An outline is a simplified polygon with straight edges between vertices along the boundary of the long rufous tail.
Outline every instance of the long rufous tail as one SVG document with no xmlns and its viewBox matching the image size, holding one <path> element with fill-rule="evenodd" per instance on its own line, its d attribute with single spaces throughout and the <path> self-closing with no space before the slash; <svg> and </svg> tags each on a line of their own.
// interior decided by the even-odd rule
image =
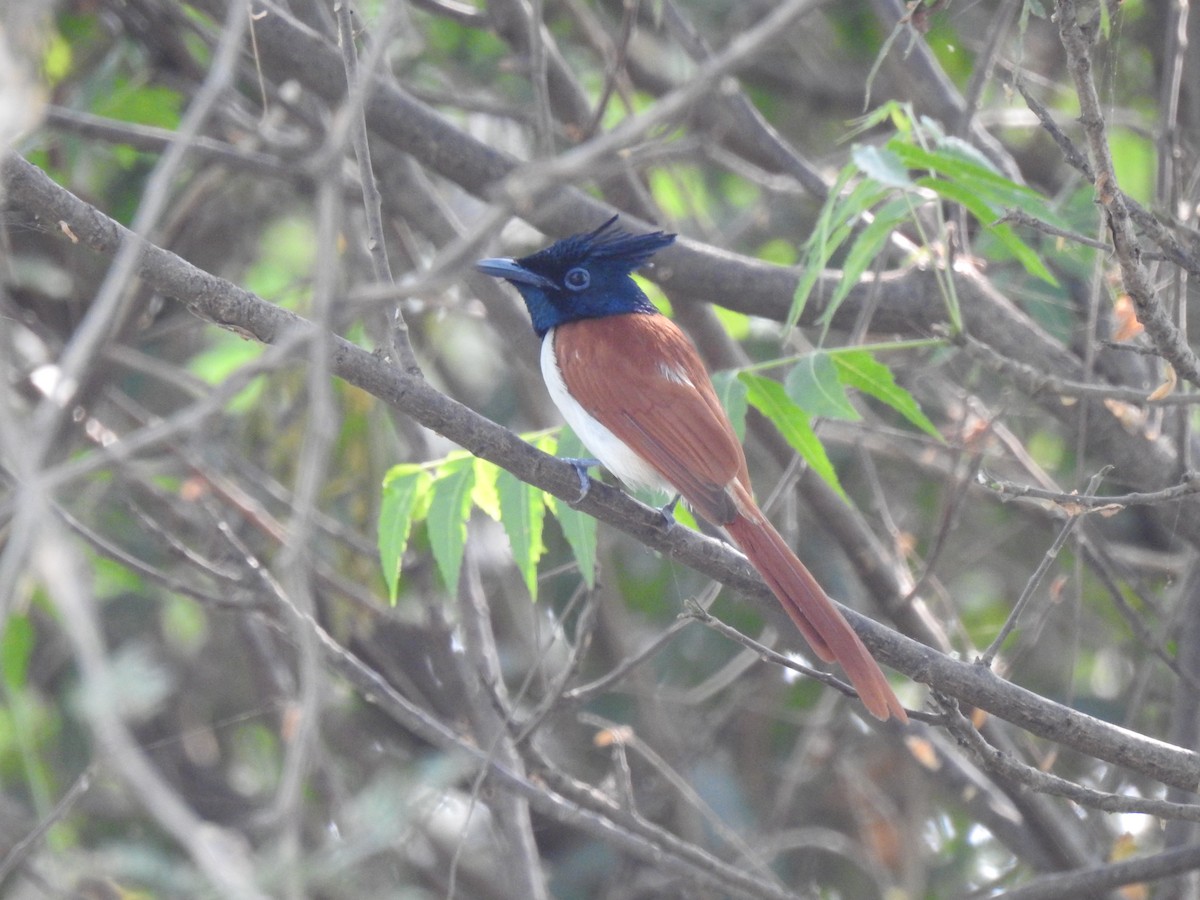
<svg viewBox="0 0 1200 900">
<path fill-rule="evenodd" d="M 893 716 L 902 723 L 907 721 L 907 715 L 873 657 L 816 580 L 750 498 L 748 492 L 737 491 L 743 495 L 736 498 L 742 512 L 723 526 L 764 579 L 817 655 L 827 662 L 837 661 L 844 669 L 868 711 L 883 721 Z"/>
</svg>

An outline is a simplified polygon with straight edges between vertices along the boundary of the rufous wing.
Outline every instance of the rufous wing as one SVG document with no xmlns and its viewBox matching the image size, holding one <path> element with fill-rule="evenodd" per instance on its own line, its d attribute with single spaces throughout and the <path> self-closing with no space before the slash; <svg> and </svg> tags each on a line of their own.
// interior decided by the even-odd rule
<svg viewBox="0 0 1200 900">
<path fill-rule="evenodd" d="M 584 409 L 657 470 L 698 513 L 716 524 L 723 524 L 735 514 L 726 486 L 733 480 L 748 481 L 743 450 L 716 395 L 706 369 L 688 338 L 667 317 L 637 313 L 570 322 L 555 328 L 555 354 L 567 390 Z"/>
</svg>

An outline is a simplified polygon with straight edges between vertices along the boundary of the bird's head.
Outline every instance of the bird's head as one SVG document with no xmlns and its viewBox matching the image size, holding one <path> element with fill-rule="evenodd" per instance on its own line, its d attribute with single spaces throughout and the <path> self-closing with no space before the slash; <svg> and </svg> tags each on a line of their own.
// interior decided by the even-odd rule
<svg viewBox="0 0 1200 900">
<path fill-rule="evenodd" d="M 614 225 L 619 217 L 615 216 L 593 231 L 565 238 L 535 253 L 519 259 L 493 258 L 480 260 L 475 266 L 483 273 L 505 279 L 517 288 L 529 309 L 534 329 L 540 337 L 552 328 L 571 321 L 628 313 L 652 313 L 656 310 L 629 274 L 646 263 L 659 250 L 671 244 L 677 236 L 661 232 L 633 236 Z"/>
</svg>

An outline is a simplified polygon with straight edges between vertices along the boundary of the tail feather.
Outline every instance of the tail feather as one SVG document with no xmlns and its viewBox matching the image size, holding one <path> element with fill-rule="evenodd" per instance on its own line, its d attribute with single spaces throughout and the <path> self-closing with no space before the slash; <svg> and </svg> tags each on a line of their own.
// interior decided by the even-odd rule
<svg viewBox="0 0 1200 900">
<path fill-rule="evenodd" d="M 881 720 L 894 717 L 901 722 L 907 721 L 907 716 L 878 665 L 857 635 L 811 574 L 757 507 L 752 507 L 725 524 L 725 528 L 769 586 L 816 654 L 827 662 L 837 661 L 846 672 L 868 711 Z"/>
</svg>

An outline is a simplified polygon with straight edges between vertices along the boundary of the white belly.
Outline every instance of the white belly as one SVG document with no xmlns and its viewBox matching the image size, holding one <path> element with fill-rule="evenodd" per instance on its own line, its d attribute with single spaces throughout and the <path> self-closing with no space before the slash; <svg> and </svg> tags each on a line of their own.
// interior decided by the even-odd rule
<svg viewBox="0 0 1200 900">
<path fill-rule="evenodd" d="M 555 329 L 551 329 L 543 339 L 541 354 L 541 369 L 549 394 L 567 422 L 588 450 L 606 468 L 627 485 L 633 487 L 644 487 L 659 491 L 672 492 L 671 487 L 654 468 L 605 426 L 590 415 L 568 392 L 558 366 L 554 346 Z"/>
</svg>

